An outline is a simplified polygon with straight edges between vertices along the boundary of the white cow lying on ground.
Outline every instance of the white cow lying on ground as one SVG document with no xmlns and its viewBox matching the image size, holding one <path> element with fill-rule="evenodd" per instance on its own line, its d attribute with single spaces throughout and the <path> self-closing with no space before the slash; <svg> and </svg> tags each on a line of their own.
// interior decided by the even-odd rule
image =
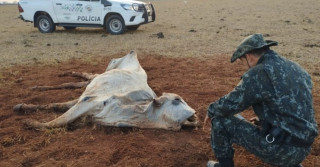
<svg viewBox="0 0 320 167">
<path fill-rule="evenodd" d="M 87 115 L 92 116 L 94 123 L 107 126 L 126 127 L 153 128 L 161 128 L 171 130 L 179 130 L 182 125 L 191 126 L 198 126 L 198 120 L 193 109 L 178 95 L 170 93 L 164 93 L 158 98 L 147 83 L 147 77 L 146 73 L 139 63 L 136 53 L 132 51 L 127 55 L 121 58 L 111 60 L 105 72 L 99 75 L 95 75 L 91 77 L 92 81 L 88 84 L 85 90 L 79 99 L 64 103 L 57 103 L 46 105 L 19 104 L 14 107 L 14 111 L 23 111 L 28 110 L 58 108 L 67 110 L 63 115 L 49 122 L 43 123 L 30 120 L 25 122 L 30 126 L 36 128 L 45 127 L 60 127 L 72 122 L 81 116 Z"/>
</svg>

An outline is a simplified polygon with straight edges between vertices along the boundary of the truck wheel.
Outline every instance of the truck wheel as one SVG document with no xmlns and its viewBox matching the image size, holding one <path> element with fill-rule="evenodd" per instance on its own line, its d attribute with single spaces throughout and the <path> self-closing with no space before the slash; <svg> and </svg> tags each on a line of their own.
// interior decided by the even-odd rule
<svg viewBox="0 0 320 167">
<path fill-rule="evenodd" d="M 40 32 L 45 33 L 50 33 L 54 31 L 55 29 L 55 25 L 54 25 L 52 20 L 51 19 L 51 18 L 46 15 L 39 15 L 41 16 L 37 17 L 36 22 L 36 24 Z"/>
<path fill-rule="evenodd" d="M 124 32 L 125 28 L 124 22 L 120 16 L 118 15 L 113 15 L 109 17 L 106 22 L 106 28 L 110 34 L 117 35 L 122 34 Z"/>
<path fill-rule="evenodd" d="M 127 26 L 127 29 L 130 30 L 137 30 L 139 27 L 139 25 L 135 25 L 137 26 Z"/>
</svg>

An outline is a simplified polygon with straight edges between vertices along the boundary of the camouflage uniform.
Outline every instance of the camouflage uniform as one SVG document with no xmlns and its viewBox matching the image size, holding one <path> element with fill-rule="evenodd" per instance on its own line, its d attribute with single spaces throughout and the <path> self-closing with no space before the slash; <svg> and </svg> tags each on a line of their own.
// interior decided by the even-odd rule
<svg viewBox="0 0 320 167">
<path fill-rule="evenodd" d="M 305 157 L 310 153 L 311 145 L 296 146 L 290 142 L 292 138 L 297 138 L 302 141 L 312 143 L 314 139 L 318 134 L 317 125 L 315 121 L 314 114 L 312 96 L 312 81 L 308 73 L 297 64 L 280 56 L 272 50 L 268 50 L 260 58 L 256 66 L 249 69 L 242 77 L 242 79 L 236 88 L 231 92 L 210 105 L 209 104 L 208 115 L 212 120 L 212 129 L 211 144 L 217 158 L 233 158 L 234 151 L 232 147 L 232 142 L 240 145 L 266 162 L 278 166 L 293 166 L 302 162 Z M 272 127 L 277 127 L 281 129 L 283 134 L 281 138 L 275 138 L 274 143 L 267 143 L 266 138 L 267 132 L 259 127 L 252 124 L 244 119 L 240 119 L 234 116 L 236 114 L 250 107 L 251 105 L 255 113 L 262 122 L 267 123 Z"/>
</svg>

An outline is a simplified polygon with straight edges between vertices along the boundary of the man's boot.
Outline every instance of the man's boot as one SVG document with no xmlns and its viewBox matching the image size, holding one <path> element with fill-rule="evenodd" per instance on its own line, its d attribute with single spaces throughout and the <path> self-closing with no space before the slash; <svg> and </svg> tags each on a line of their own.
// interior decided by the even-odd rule
<svg viewBox="0 0 320 167">
<path fill-rule="evenodd" d="M 300 164 L 296 165 L 293 167 L 304 167 Z"/>
<path fill-rule="evenodd" d="M 234 164 L 233 159 L 229 158 L 218 158 L 219 162 L 215 161 L 208 161 L 207 166 L 208 167 L 234 167 Z"/>
<path fill-rule="evenodd" d="M 207 166 L 208 167 L 220 167 L 220 166 L 219 162 L 215 161 L 208 161 Z"/>
</svg>

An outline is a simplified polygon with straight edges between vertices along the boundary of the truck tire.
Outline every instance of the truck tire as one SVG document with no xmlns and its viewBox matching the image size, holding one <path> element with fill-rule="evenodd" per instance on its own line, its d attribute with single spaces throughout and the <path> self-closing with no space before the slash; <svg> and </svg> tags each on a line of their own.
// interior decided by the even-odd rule
<svg viewBox="0 0 320 167">
<path fill-rule="evenodd" d="M 122 34 L 125 30 L 125 25 L 123 20 L 121 16 L 117 15 L 111 15 L 111 16 L 107 18 L 106 23 L 106 27 L 107 31 L 111 34 L 116 35 Z"/>
<path fill-rule="evenodd" d="M 127 29 L 130 30 L 137 30 L 139 27 L 139 25 L 134 25 L 136 26 L 127 26 Z"/>
<path fill-rule="evenodd" d="M 55 30 L 55 26 L 52 20 L 49 16 L 45 15 L 42 15 L 38 16 L 36 20 L 36 24 L 37 26 L 39 31 L 43 33 L 50 33 L 54 31 Z"/>
</svg>

